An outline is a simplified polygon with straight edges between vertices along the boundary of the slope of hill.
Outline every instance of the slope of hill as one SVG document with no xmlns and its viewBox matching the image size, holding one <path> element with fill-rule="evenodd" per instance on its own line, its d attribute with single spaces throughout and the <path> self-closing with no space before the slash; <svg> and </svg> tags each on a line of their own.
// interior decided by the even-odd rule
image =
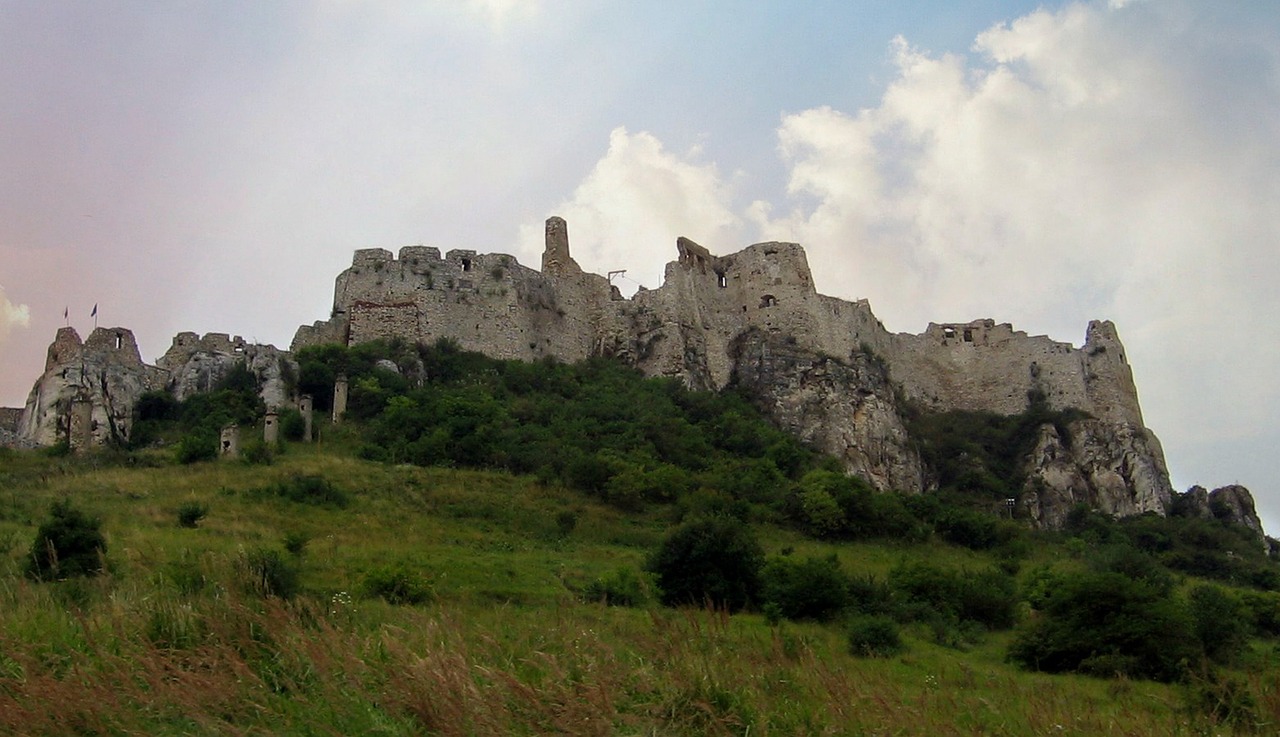
<svg viewBox="0 0 1280 737">
<path fill-rule="evenodd" d="M 1120 523 L 1077 509 L 1065 534 L 1038 532 L 1000 515 L 995 496 L 873 494 L 765 423 L 741 399 L 693 392 L 610 365 L 500 364 L 445 348 L 418 354 L 431 379 L 416 389 L 370 348 L 304 355 L 296 382 L 321 381 L 337 367 L 352 375 L 351 417 L 313 443 L 287 442 L 279 449 L 247 444 L 241 461 L 194 461 L 209 428 L 238 413 L 246 424 L 262 415 L 244 375 L 175 406 L 155 397 L 138 421 L 161 446 L 74 457 L 0 450 L 0 731 L 19 733 L 716 734 L 1165 734 L 1249 731 L 1280 719 L 1280 576 L 1249 534 L 1201 517 L 1140 517 Z M 742 611 L 672 600 L 659 553 L 709 519 L 760 548 Z M 105 551 L 91 553 L 99 575 L 70 577 L 33 565 L 50 547 L 42 527 L 62 500 L 100 525 Z M 1000 482 L 999 454 L 982 468 Z"/>
</svg>

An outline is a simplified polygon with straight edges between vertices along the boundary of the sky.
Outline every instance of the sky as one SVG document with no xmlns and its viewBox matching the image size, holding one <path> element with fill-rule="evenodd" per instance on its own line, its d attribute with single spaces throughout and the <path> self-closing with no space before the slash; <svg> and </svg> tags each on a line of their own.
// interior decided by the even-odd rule
<svg viewBox="0 0 1280 737">
<path fill-rule="evenodd" d="M 297 325 L 328 317 L 334 280 L 357 247 L 423 245 L 508 253 L 537 268 L 545 217 L 565 216 L 575 259 L 592 272 L 627 269 L 623 291 L 658 286 L 678 235 L 724 254 L 765 239 L 804 244 L 820 291 L 847 299 L 866 298 L 890 331 L 921 332 L 930 323 L 990 318 L 1079 346 L 1090 319 L 1114 320 L 1133 366 L 1146 422 L 1162 440 L 1175 488 L 1241 483 L 1252 489 L 1269 532 L 1280 532 L 1280 388 L 1280 15 L 1280 4 L 1264 1 L 1125 0 L 1035 3 L 1018 0 L 614 3 L 597 0 L 453 0 L 449 2 L 50 2 L 0 0 L 0 406 L 22 406 L 57 328 L 69 322 L 84 336 L 97 324 L 132 328 L 148 362 L 158 358 L 178 331 L 225 332 L 286 348 Z"/>
</svg>

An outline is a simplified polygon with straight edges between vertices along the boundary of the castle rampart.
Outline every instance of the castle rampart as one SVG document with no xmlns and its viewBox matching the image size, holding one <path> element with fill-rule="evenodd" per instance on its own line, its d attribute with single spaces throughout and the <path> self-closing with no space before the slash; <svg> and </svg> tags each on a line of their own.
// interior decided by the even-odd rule
<svg viewBox="0 0 1280 737">
<path fill-rule="evenodd" d="M 571 257 L 567 224 L 555 217 L 548 219 L 542 273 L 522 266 L 509 256 L 457 249 L 440 258 L 438 249 L 420 246 L 402 248 L 398 259 L 382 248 L 357 250 L 351 267 L 337 277 L 332 319 L 299 328 L 292 348 L 332 341 L 352 344 L 396 336 L 416 340 L 453 339 L 465 348 L 497 357 L 530 360 L 549 355 L 571 362 L 597 353 L 620 356 L 652 375 L 678 376 L 694 387 L 719 389 L 731 380 L 730 344 L 748 329 L 785 336 L 791 345 L 844 360 L 867 351 L 885 361 L 892 379 L 909 398 L 935 410 L 966 409 L 1011 414 L 1024 410 L 1030 396 L 1041 395 L 1055 408 L 1075 407 L 1107 421 L 1142 424 L 1136 393 L 1119 339 L 1110 323 L 1091 323 L 1084 348 L 1025 333 L 990 319 L 930 325 L 920 334 L 888 333 L 865 301 L 850 302 L 816 293 L 804 249 L 796 243 L 759 243 L 720 257 L 688 238 L 677 239 L 677 259 L 667 265 L 663 285 L 625 300 L 602 276 L 582 271 Z"/>
</svg>

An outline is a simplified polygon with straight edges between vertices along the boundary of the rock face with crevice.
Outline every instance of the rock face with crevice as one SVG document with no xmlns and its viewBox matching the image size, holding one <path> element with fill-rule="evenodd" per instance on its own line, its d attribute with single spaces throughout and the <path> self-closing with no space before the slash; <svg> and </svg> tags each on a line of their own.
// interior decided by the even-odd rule
<svg viewBox="0 0 1280 737">
<path fill-rule="evenodd" d="M 1023 501 L 1031 517 L 1044 527 L 1057 528 L 1062 526 L 1073 507 L 1081 504 L 1113 516 L 1126 516 L 1151 512 L 1164 514 L 1168 511 L 1173 494 L 1159 441 L 1149 430 L 1135 425 L 1087 419 L 1071 422 L 1066 428 L 1065 438 L 1052 423 L 1041 426 L 1035 447 L 1026 461 Z"/>
<path fill-rule="evenodd" d="M 785 340 L 756 330 L 741 334 L 732 347 L 733 384 L 755 398 L 758 405 L 781 427 L 809 444 L 841 460 L 847 472 L 862 477 L 878 490 L 919 490 L 925 487 L 925 469 L 898 407 L 884 366 L 872 355 L 859 352 L 842 361 L 798 348 Z"/>
</svg>

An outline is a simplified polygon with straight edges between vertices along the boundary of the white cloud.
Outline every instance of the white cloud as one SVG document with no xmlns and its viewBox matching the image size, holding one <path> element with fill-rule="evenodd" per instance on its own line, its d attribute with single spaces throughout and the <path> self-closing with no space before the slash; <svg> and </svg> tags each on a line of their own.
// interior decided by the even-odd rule
<svg viewBox="0 0 1280 737">
<path fill-rule="evenodd" d="M 30 316 L 29 308 L 26 304 L 15 305 L 9 301 L 2 286 L 0 286 L 0 342 L 4 341 L 14 327 L 25 327 L 29 326 Z"/>
<path fill-rule="evenodd" d="M 878 314 L 896 329 L 919 331 L 928 320 L 1013 319 L 1022 327 L 1079 343 L 1088 318 L 1116 319 L 1133 358 L 1148 421 L 1165 439 L 1172 459 L 1195 456 L 1197 443 L 1273 438 L 1280 397 L 1269 374 L 1280 359 L 1280 296 L 1279 242 L 1280 154 L 1280 70 L 1272 50 L 1187 3 L 1112 3 L 1108 6 L 1071 4 L 1056 12 L 1041 10 L 978 36 L 974 59 L 929 56 L 898 40 L 894 48 L 897 74 L 877 107 L 848 114 L 822 107 L 785 116 L 779 131 L 780 151 L 790 165 L 791 209 L 777 214 L 766 202 L 752 205 L 751 217 L 768 235 L 805 242 L 823 291 L 870 298 Z"/>
<path fill-rule="evenodd" d="M 620 126 L 611 132 L 608 150 L 568 199 L 552 211 L 568 221 L 571 252 L 583 269 L 599 273 L 617 269 L 628 269 L 627 280 L 616 282 L 624 292 L 634 291 L 636 282 L 650 288 L 660 286 L 664 263 L 676 259 L 675 238 L 685 236 L 723 253 L 740 247 L 741 219 L 731 211 L 731 191 L 712 164 L 700 163 L 698 150 L 682 156 L 667 151 L 656 137 L 644 131 L 632 134 Z M 521 230 L 520 261 L 537 266 L 542 248 L 542 224 L 524 226 Z"/>
</svg>

